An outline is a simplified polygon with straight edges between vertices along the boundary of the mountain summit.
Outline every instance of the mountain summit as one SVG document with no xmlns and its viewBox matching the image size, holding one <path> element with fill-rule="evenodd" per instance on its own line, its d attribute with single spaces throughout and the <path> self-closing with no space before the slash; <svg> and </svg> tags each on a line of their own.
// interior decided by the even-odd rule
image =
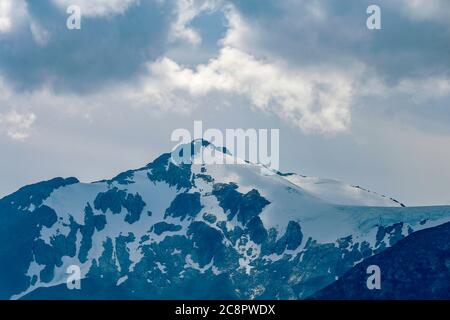
<svg viewBox="0 0 450 320">
<path fill-rule="evenodd" d="M 163 154 L 143 168 L 124 172 L 111 179 L 92 183 L 81 183 L 75 178 L 58 178 L 27 186 L 0 200 L 0 240 L 3 244 L 0 250 L 0 299 L 99 299 L 300 299 L 309 297 L 331 284 L 362 261 L 380 253 L 419 230 L 440 225 L 450 220 L 450 207 L 405 208 L 396 201 L 369 191 L 332 180 L 262 170 L 261 165 L 238 160 L 231 164 L 206 164 L 199 161 L 184 163 L 173 161 L 174 152 Z M 230 153 L 203 140 L 197 140 L 175 151 L 191 150 L 190 157 L 233 157 Z M 68 266 L 79 266 L 81 270 L 81 289 L 69 290 L 66 285 Z"/>
</svg>

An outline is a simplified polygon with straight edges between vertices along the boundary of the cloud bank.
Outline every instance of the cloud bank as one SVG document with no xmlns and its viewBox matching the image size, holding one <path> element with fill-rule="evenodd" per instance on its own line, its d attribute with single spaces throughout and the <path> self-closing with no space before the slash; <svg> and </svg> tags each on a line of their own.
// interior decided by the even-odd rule
<svg viewBox="0 0 450 320">
<path fill-rule="evenodd" d="M 347 11 L 340 11 L 334 4 L 324 1 L 248 2 L 238 1 L 234 2 L 207 0 L 142 1 L 132 0 L 121 1 L 52 0 L 39 6 L 21 0 L 13 6 L 11 0 L 1 0 L 0 32 L 4 34 L 2 41 L 10 50 L 0 50 L 0 75 L 13 91 L 12 101 L 26 90 L 33 96 L 42 96 L 41 91 L 57 93 L 59 96 L 77 94 L 84 104 L 102 105 L 98 93 L 105 97 L 105 105 L 109 100 L 123 101 L 124 107 L 130 105 L 164 111 L 188 112 L 203 105 L 206 97 L 214 95 L 225 108 L 236 96 L 246 99 L 249 107 L 258 112 L 272 114 L 307 133 L 333 134 L 348 131 L 351 126 L 353 100 L 363 97 L 394 95 L 400 93 L 422 94 L 417 101 L 448 94 L 448 73 L 440 67 L 448 61 L 448 57 L 440 57 L 438 51 L 442 45 L 439 36 L 434 36 L 437 44 L 408 53 L 409 39 L 403 47 L 389 44 L 397 35 L 376 34 L 365 29 L 365 4 L 351 0 Z M 186 48 L 200 46 L 205 30 L 192 26 L 199 18 L 217 12 L 222 14 L 226 31 L 223 37 L 212 40 L 218 44 L 218 52 L 207 61 L 188 66 L 166 56 L 173 42 L 181 42 Z M 383 8 L 387 12 L 384 27 L 392 29 L 394 25 L 389 15 L 410 27 L 410 20 L 426 20 L 425 32 L 436 26 L 427 24 L 431 20 L 441 25 L 441 1 L 398 1 L 397 7 L 387 3 Z M 81 30 L 73 32 L 66 30 L 62 21 L 66 16 L 65 9 L 72 4 L 79 5 L 88 21 Z M 430 57 L 430 67 L 424 68 L 420 60 Z M 405 27 L 400 23 L 396 23 L 400 31 Z M 385 50 L 395 53 L 388 57 Z"/>
<path fill-rule="evenodd" d="M 372 31 L 366 28 L 368 0 L 348 0 L 341 2 L 322 0 L 104 0 L 91 1 L 83 0 L 0 0 L 0 147 L 5 155 L 0 171 L 4 183 L 20 185 L 31 181 L 18 179 L 32 176 L 39 179 L 72 172 L 93 172 L 92 178 L 107 168 L 115 168 L 134 159 L 130 167 L 147 156 L 143 150 L 160 146 L 164 152 L 172 127 L 189 127 L 193 120 L 204 119 L 218 127 L 275 127 L 285 134 L 284 144 L 289 146 L 283 157 L 292 171 L 309 170 L 360 184 L 369 179 L 374 185 L 365 184 L 369 189 L 380 190 L 407 201 L 402 195 L 409 190 L 420 199 L 420 185 L 426 184 L 433 188 L 433 195 L 442 195 L 448 182 L 446 163 L 450 163 L 449 153 L 440 151 L 450 135 L 448 124 L 450 120 L 450 8 L 447 0 L 379 0 L 382 14 L 382 30 Z M 81 31 L 66 29 L 67 9 L 68 4 L 80 5 L 83 14 Z M 20 164 L 21 160 L 40 156 L 48 160 L 48 153 L 55 157 L 54 162 L 43 160 L 35 171 L 28 163 Z M 414 183 L 413 178 L 420 172 L 420 183 Z M 64 163 L 69 171 L 57 171 Z M 101 161 L 101 155 L 108 155 L 107 161 Z M 409 167 L 404 164 L 405 156 L 409 159 Z M 117 150 L 126 150 L 121 156 Z"/>
</svg>

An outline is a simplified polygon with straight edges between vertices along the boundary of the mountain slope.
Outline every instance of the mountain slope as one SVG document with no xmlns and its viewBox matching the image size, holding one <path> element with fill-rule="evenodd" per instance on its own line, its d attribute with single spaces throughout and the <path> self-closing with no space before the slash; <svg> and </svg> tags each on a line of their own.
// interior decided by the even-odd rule
<svg viewBox="0 0 450 320">
<path fill-rule="evenodd" d="M 167 152 L 143 168 L 122 173 L 110 180 L 87 184 L 73 178 L 53 180 L 26 187 L 0 200 L 0 242 L 6 244 L 0 250 L 0 260 L 9 262 L 0 265 L 0 298 L 69 298 L 82 294 L 83 298 L 126 298 L 149 299 L 187 298 L 292 299 L 307 297 L 330 284 L 360 261 L 380 252 L 415 231 L 450 221 L 450 207 L 413 208 L 346 206 L 331 203 L 290 181 L 282 174 L 275 174 L 260 166 L 236 159 L 236 164 L 177 164 Z M 217 156 L 232 157 L 205 141 L 195 141 L 190 145 L 192 158 Z M 66 290 L 66 270 L 69 265 L 81 266 L 83 279 L 81 292 Z"/>
<path fill-rule="evenodd" d="M 365 260 L 353 268 L 337 281 L 315 294 L 312 298 L 319 299 L 446 299 L 450 299 L 450 222 L 439 226 L 416 232 L 379 254 Z M 369 265 L 376 265 L 380 267 L 381 273 L 381 288 L 377 290 L 368 290 L 366 285 L 367 275 L 366 270 Z"/>
<path fill-rule="evenodd" d="M 290 174 L 283 174 L 287 180 L 327 202 L 336 204 L 345 205 L 377 206 L 388 207 L 405 207 L 403 204 L 394 199 L 376 193 L 357 186 L 347 185 L 339 181 L 331 179 L 325 179 L 314 177 L 308 177 L 291 173 Z"/>
</svg>

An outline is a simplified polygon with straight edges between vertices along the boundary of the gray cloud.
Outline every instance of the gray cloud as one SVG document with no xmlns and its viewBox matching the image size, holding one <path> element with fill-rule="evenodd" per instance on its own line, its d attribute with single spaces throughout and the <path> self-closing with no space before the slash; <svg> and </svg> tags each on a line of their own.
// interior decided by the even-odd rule
<svg viewBox="0 0 450 320">
<path fill-rule="evenodd" d="M 3 36 L 0 52 L 0 72 L 11 81 L 19 89 L 32 89 L 50 83 L 58 90 L 73 90 L 78 91 L 95 90 L 114 81 L 127 81 L 140 72 L 145 62 L 156 58 L 163 53 L 171 20 L 171 14 L 166 14 L 166 10 L 170 12 L 170 6 L 156 1 L 142 1 L 139 6 L 130 6 L 123 14 L 103 17 L 87 17 L 82 19 L 82 30 L 68 30 L 65 23 L 68 15 L 50 1 L 28 1 L 28 19 L 48 36 L 45 45 L 41 45 L 33 36 L 32 28 L 25 24 L 12 32 Z"/>
<path fill-rule="evenodd" d="M 279 56 L 293 64 L 308 65 L 318 63 L 336 65 L 352 64 L 356 61 L 363 63 L 384 79 L 395 82 L 405 77 L 428 75 L 438 73 L 449 75 L 450 57 L 450 22 L 442 23 L 441 13 L 445 8 L 433 11 L 427 10 L 431 2 L 427 1 L 414 1 L 418 5 L 412 6 L 410 1 L 377 1 L 382 13 L 382 30 L 374 31 L 366 29 L 366 9 L 373 1 L 350 0 L 342 2 L 317 0 L 309 1 L 289 1 L 260 1 L 257 10 L 253 11 L 247 1 L 239 1 L 235 2 L 242 15 L 246 17 L 252 36 L 245 39 L 248 50 L 258 51 L 269 56 Z M 425 10 L 427 19 L 417 19 Z"/>
</svg>

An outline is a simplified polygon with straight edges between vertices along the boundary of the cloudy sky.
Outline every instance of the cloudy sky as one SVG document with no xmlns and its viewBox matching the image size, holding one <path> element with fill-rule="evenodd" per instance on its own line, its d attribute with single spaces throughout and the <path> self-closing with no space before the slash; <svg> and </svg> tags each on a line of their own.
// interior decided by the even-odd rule
<svg viewBox="0 0 450 320">
<path fill-rule="evenodd" d="M 172 149 L 170 135 L 175 128 L 193 129 L 193 120 L 202 120 L 206 128 L 280 128 L 280 170 L 337 179 L 394 197 L 408 205 L 450 204 L 450 0 L 345 0 L 235 0 L 0 0 L 0 196 L 12 192 L 22 185 L 57 176 L 75 176 L 84 182 L 110 177 L 123 170 L 142 166 L 161 153 Z M 381 30 L 370 30 L 366 27 L 367 7 L 375 3 L 381 7 Z M 66 26 L 69 5 L 79 5 L 82 13 L 81 30 L 69 30 Z"/>
</svg>

